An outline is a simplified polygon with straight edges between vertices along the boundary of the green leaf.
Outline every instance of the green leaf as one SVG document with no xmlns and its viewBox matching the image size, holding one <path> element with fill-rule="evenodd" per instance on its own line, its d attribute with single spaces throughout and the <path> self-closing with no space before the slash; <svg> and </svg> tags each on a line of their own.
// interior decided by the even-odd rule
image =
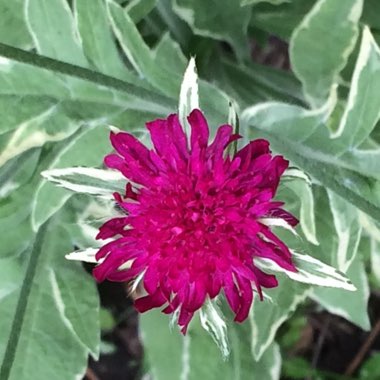
<svg viewBox="0 0 380 380">
<path fill-rule="evenodd" d="M 258 299 L 254 304 L 249 317 L 251 326 L 251 350 L 257 361 L 261 358 L 272 343 L 279 328 L 292 314 L 300 303 L 303 302 L 310 291 L 308 286 L 296 282 L 287 278 L 282 275 L 278 275 L 279 287 L 272 289 L 268 293 L 268 298 L 261 302 Z"/>
<path fill-rule="evenodd" d="M 181 75 L 184 73 L 188 64 L 188 59 L 184 55 L 178 43 L 174 40 L 172 40 L 169 33 L 165 33 L 161 39 L 156 46 L 153 52 L 154 59 L 156 63 L 159 67 L 165 68 L 176 74 Z"/>
<path fill-rule="evenodd" d="M 136 103 L 135 98 L 102 86 L 75 78 L 64 78 L 53 73 L 16 62 L 5 59 L 9 65 L 6 73 L 0 73 L 1 91 L 0 89 L 1 98 L 4 102 L 3 108 L 9 105 L 12 101 L 17 103 L 16 99 L 21 98 L 20 105 L 24 106 L 24 111 L 20 112 L 20 116 L 26 113 L 24 117 L 30 112 L 30 118 L 42 114 L 55 106 L 57 110 L 65 110 L 71 102 L 71 108 L 84 108 L 89 109 L 89 103 L 92 103 L 93 113 L 97 113 L 99 119 L 101 115 L 99 109 L 107 106 L 110 108 L 106 112 L 115 112 L 122 107 L 124 110 L 129 103 L 133 109 Z M 74 104 L 73 100 L 82 101 L 86 103 L 81 106 L 78 102 Z M 9 130 L 13 129 L 18 125 L 10 124 Z M 136 106 L 143 107 L 144 101 L 140 101 L 142 102 Z M 68 102 L 62 105 L 60 100 L 65 100 Z M 41 102 L 38 108 L 37 102 Z M 94 109 L 94 104 L 97 105 Z"/>
<path fill-rule="evenodd" d="M 7 44 L 18 47 L 23 48 L 28 48 L 32 45 L 32 41 L 26 26 L 25 21 L 23 16 L 23 12 L 24 0 L 14 0 L 10 1 L 6 0 L 0 0 L 0 13 L 2 17 L 0 27 L 0 41 Z"/>
<path fill-rule="evenodd" d="M 315 3 L 315 0 L 291 0 L 291 1 L 282 3 L 282 4 L 275 6 L 266 2 L 264 2 L 254 5 L 251 19 L 250 26 L 264 31 L 271 35 L 277 36 L 286 41 L 289 41 L 293 31 Z"/>
<path fill-rule="evenodd" d="M 89 349 L 89 353 L 97 360 L 99 353 L 100 334 L 99 317 L 99 298 L 97 288 L 93 277 L 87 274 L 80 263 L 69 262 L 61 256 L 58 260 L 66 271 L 63 270 L 56 273 L 56 287 L 53 291 L 59 291 L 64 305 L 60 305 L 60 311 L 64 313 L 82 344 Z M 60 239 L 65 240 L 65 246 L 68 247 L 73 245 L 71 238 L 67 231 L 66 225 L 74 223 L 76 217 L 67 212 L 67 216 L 62 212 L 58 217 L 59 223 L 64 223 L 62 229 L 57 226 L 57 233 L 61 234 Z M 59 239 L 52 231 L 49 237 Z M 64 253 L 68 252 L 66 247 Z"/>
<path fill-rule="evenodd" d="M 287 147 L 273 136 L 270 139 L 275 149 L 282 153 L 300 167 L 321 183 L 360 209 L 376 219 L 380 221 L 380 202 L 378 190 L 379 183 L 350 169 L 345 169 L 344 164 L 330 163 L 326 162 L 323 157 L 318 157 L 318 153 L 308 149 L 300 144 L 293 144 L 287 141 Z"/>
<path fill-rule="evenodd" d="M 12 74 L 12 80 L 9 84 L 9 73 L 4 79 L 4 86 L 14 92 L 14 83 L 18 83 L 16 88 L 20 87 L 19 94 L 30 93 L 30 88 L 38 87 L 38 94 L 46 93 L 43 84 L 59 83 L 63 88 L 63 92 L 55 85 L 52 90 L 54 97 L 61 98 L 63 93 L 66 98 L 70 94 L 83 101 L 94 101 L 107 104 L 123 104 L 132 109 L 149 110 L 157 114 L 166 116 L 176 108 L 175 102 L 151 88 L 147 89 L 145 82 L 135 80 L 130 82 L 105 75 L 101 73 L 17 49 L 0 43 L 0 54 L 8 58 L 0 62 L 6 66 L 6 70 Z M 228 97 L 216 87 L 204 81 L 200 81 L 200 97 L 202 98 L 201 107 L 206 113 L 211 122 L 211 126 L 215 128 L 217 123 L 225 123 L 228 111 Z M 25 63 L 49 70 L 85 80 L 87 84 L 74 82 L 75 90 L 69 92 L 64 83 L 58 76 L 44 70 L 37 70 L 27 65 L 20 65 L 24 70 L 28 70 L 26 77 L 27 81 L 33 80 L 33 86 L 23 83 L 18 72 L 8 69 L 15 66 L 15 61 Z M 159 80 L 165 86 L 169 86 L 174 92 L 173 82 L 177 83 L 174 98 L 178 96 L 182 75 L 177 76 L 172 73 L 167 73 L 164 77 L 161 72 Z M 116 89 L 123 93 L 119 100 L 109 89 Z M 118 16 L 123 23 L 124 14 L 116 8 Z M 172 84 L 167 85 L 167 76 L 173 79 Z M 153 54 L 152 66 L 156 65 Z M 2 78 L 0 74 L 0 85 Z M 94 85 L 99 83 L 101 86 Z M 137 45 L 142 41 L 140 39 Z"/>
<path fill-rule="evenodd" d="M 290 0 L 241 0 L 241 5 L 251 5 L 257 4 L 262 2 L 266 2 L 271 4 L 274 5 L 279 5 L 283 3 L 288 3 L 292 1 Z"/>
<path fill-rule="evenodd" d="M 158 380 L 176 380 L 180 379 L 193 380 L 199 379 L 244 380 L 253 376 L 267 380 L 278 380 L 280 375 L 281 358 L 278 346 L 274 343 L 269 346 L 259 362 L 255 360 L 250 349 L 252 335 L 250 323 L 246 322 L 242 324 L 231 323 L 228 327 L 232 348 L 231 356 L 228 360 L 224 360 L 214 342 L 196 319 L 191 324 L 187 334 L 184 338 L 178 331 L 169 329 L 167 316 L 162 315 L 159 311 L 155 310 L 142 315 L 141 320 L 142 335 L 148 361 L 150 367 L 149 372 Z M 161 342 L 165 342 L 164 347 Z"/>
<path fill-rule="evenodd" d="M 227 326 L 222 316 L 218 303 L 218 297 L 213 300 L 207 299 L 202 307 L 200 311 L 200 319 L 202 327 L 209 333 L 219 348 L 223 357 L 227 359 L 230 353 L 230 349 L 229 342 L 227 334 Z"/>
<path fill-rule="evenodd" d="M 42 113 L 57 103 L 47 97 L 38 97 L 40 96 L 27 97 L 23 96 L 0 94 L 0 112 L 2 116 L 0 120 L 0 134 L 6 133 L 15 129 L 22 124 Z M 17 108 L 18 112 L 9 112 L 9 110 L 15 109 Z"/>
<path fill-rule="evenodd" d="M 180 88 L 183 74 L 180 70 L 182 66 L 179 66 L 174 70 L 169 71 L 171 65 L 165 65 L 159 68 L 155 59 L 158 53 L 150 50 L 141 37 L 132 21 L 123 9 L 111 0 L 107 0 L 109 15 L 115 34 L 119 40 L 125 53 L 137 71 L 153 85 L 164 93 L 172 97 L 177 98 L 180 92 Z M 229 98 L 216 87 L 204 81 L 199 81 L 199 96 L 201 100 L 201 107 L 206 113 L 210 120 L 211 127 L 217 129 L 213 122 L 225 123 L 227 119 Z M 181 57 L 180 53 L 173 43 L 166 42 L 166 46 L 170 48 L 172 54 L 174 48 L 176 51 L 177 61 Z M 163 60 L 162 56 L 158 62 Z"/>
<path fill-rule="evenodd" d="M 358 221 L 358 216 L 357 209 L 351 205 L 339 196 L 329 190 L 327 193 L 328 194 L 330 206 L 333 217 L 334 224 L 338 240 L 338 245 L 337 250 L 332 259 L 332 264 L 337 268 L 345 273 L 351 265 L 357 253 L 358 244 L 359 244 L 361 236 L 361 228 Z"/>
<path fill-rule="evenodd" d="M 72 261 L 77 261 L 95 264 L 99 263 L 96 259 L 96 253 L 97 253 L 99 249 L 97 248 L 85 248 L 87 249 L 80 250 L 76 250 L 65 255 L 65 259 Z"/>
<path fill-rule="evenodd" d="M 38 115 L 24 122 L 10 135 L 8 140 L 0 155 L 0 166 L 4 165 L 7 161 L 24 152 L 32 148 L 41 147 L 47 142 L 63 140 L 74 133 L 80 126 L 72 121 L 63 113 L 59 111 L 60 106 L 54 105 L 49 108 Z"/>
<path fill-rule="evenodd" d="M 156 110 L 166 116 L 175 106 L 175 102 L 152 89 L 147 90 L 146 85 L 143 81 L 130 81 L 122 80 L 88 69 L 8 46 L 0 43 L 0 55 L 4 56 L 0 61 L 0 66 L 5 74 L 0 76 L 0 89 L 7 94 L 41 94 L 51 95 L 58 99 L 72 95 L 77 99 L 92 101 L 96 100 L 105 104 L 123 104 L 131 108 Z M 60 73 L 79 80 L 70 82 L 76 89 L 70 91 L 60 77 L 53 73 Z M 120 91 L 123 96 L 119 100 L 112 91 L 112 89 Z"/>
<path fill-rule="evenodd" d="M 306 184 L 311 185 L 312 185 L 312 183 L 308 175 L 306 174 L 301 170 L 297 168 L 293 167 L 288 167 L 283 174 L 282 179 L 288 183 L 289 181 L 298 180 L 303 180 Z"/>
<path fill-rule="evenodd" d="M 320 244 L 319 248 L 309 244 L 305 249 L 316 257 L 345 272 L 357 289 L 355 292 L 348 292 L 338 289 L 314 288 L 311 297 L 320 303 L 331 312 L 339 315 L 347 319 L 363 328 L 368 328 L 367 302 L 369 292 L 367 278 L 362 261 L 361 253 L 369 248 L 359 243 L 361 235 L 361 230 L 358 224 L 358 219 L 357 214 L 351 205 L 334 195 L 327 196 L 326 191 L 319 187 L 314 193 L 316 202 L 319 206 L 316 210 L 317 234 Z"/>
<path fill-rule="evenodd" d="M 365 330 L 370 330 L 370 323 L 367 311 L 367 306 L 369 295 L 369 287 L 366 272 L 362 261 L 360 255 L 356 255 L 356 256 L 347 270 L 347 275 L 351 280 L 358 290 L 355 292 L 345 292 L 339 289 L 314 288 L 311 297 L 315 300 L 330 312 L 345 318 Z"/>
<path fill-rule="evenodd" d="M 83 50 L 87 58 L 98 71 L 121 79 L 126 78 L 130 79 L 131 75 L 122 61 L 121 56 L 118 51 L 115 43 L 107 17 L 104 0 L 94 0 L 90 3 L 85 0 L 76 0 L 74 3 L 76 20 L 82 43 Z"/>
<path fill-rule="evenodd" d="M 97 166 L 101 165 L 104 156 L 110 149 L 110 145 L 107 137 L 108 133 L 104 126 L 98 126 L 93 128 L 87 127 L 83 130 L 74 136 L 70 141 L 65 144 L 49 165 L 47 169 L 64 168 L 74 165 L 91 166 Z M 57 187 L 45 180 L 42 180 L 37 189 L 32 201 L 33 208 L 32 213 L 32 223 L 35 231 L 52 215 L 60 209 L 72 194 L 64 189 Z"/>
<path fill-rule="evenodd" d="M 229 42 L 240 58 L 248 57 L 247 31 L 251 10 L 249 6 L 245 7 L 240 6 L 239 0 L 219 0 L 218 2 L 197 0 L 193 1 L 189 0 L 173 0 L 173 8 L 180 18 L 187 22 L 195 33 L 204 36 Z"/>
<path fill-rule="evenodd" d="M 9 161 L 0 169 L 0 181 L 1 185 L 0 190 L 0 198 L 4 198 L 13 192 L 21 186 L 30 180 L 33 175 L 38 163 L 40 156 L 40 149 L 31 149 L 24 153 L 24 154 Z"/>
<path fill-rule="evenodd" d="M 379 240 L 371 239 L 370 245 L 371 261 L 371 267 L 372 273 L 374 276 L 378 284 L 380 285 L 380 244 Z"/>
<path fill-rule="evenodd" d="M 363 31 L 362 40 L 360 49 L 352 79 L 349 96 L 345 110 L 338 129 L 332 135 L 332 137 L 339 140 L 349 149 L 357 147 L 366 139 L 380 119 L 380 100 L 377 94 L 378 89 L 380 85 L 380 49 L 373 38 L 369 29 L 366 26 Z"/>
<path fill-rule="evenodd" d="M 380 29 L 380 16 L 378 10 L 379 4 L 377 0 L 365 0 L 364 5 L 362 19 L 363 23 L 370 26 L 373 29 Z"/>
<path fill-rule="evenodd" d="M 152 30 L 161 30 L 161 32 L 165 33 L 169 31 L 174 40 L 182 46 L 186 48 L 191 42 L 192 34 L 190 29 L 186 23 L 174 12 L 172 4 L 172 0 L 158 0 L 155 9 L 152 13 L 147 19 L 147 23 L 150 25 Z"/>
<path fill-rule="evenodd" d="M 125 177 L 116 171 L 110 170 L 98 169 L 87 167 L 70 167 L 72 168 L 51 169 L 41 172 L 42 176 L 49 181 L 59 186 L 77 193 L 81 193 L 102 196 L 110 196 L 113 200 L 112 193 L 116 191 L 120 193 L 124 191 L 126 181 Z"/>
<path fill-rule="evenodd" d="M 57 76 L 50 72 L 44 70 L 40 70 L 28 65 L 6 58 L 1 58 L 0 63 L 1 70 L 0 71 L 0 93 L 5 102 L 9 96 L 8 102 L 16 101 L 22 96 L 40 96 L 40 99 L 24 99 L 23 108 L 27 109 L 29 107 L 34 109 L 33 114 L 46 110 L 46 108 L 55 104 L 49 97 L 54 97 L 60 99 L 69 97 L 69 91 L 62 80 Z M 39 107 L 34 104 L 40 101 L 44 107 Z M 21 115 L 26 111 L 21 111 Z M 31 105 L 27 106 L 28 102 Z"/>
<path fill-rule="evenodd" d="M 291 357 L 284 361 L 283 375 L 294 380 L 299 379 L 304 379 L 310 376 L 315 375 L 315 369 L 311 368 L 311 363 L 305 359 L 297 356 Z"/>
<path fill-rule="evenodd" d="M 88 64 L 81 48 L 77 30 L 74 21 L 68 2 L 65 0 L 25 0 L 25 16 L 29 31 L 33 39 L 34 44 L 37 50 L 40 54 L 66 62 L 80 65 L 87 68 Z"/>
<path fill-rule="evenodd" d="M 335 2 L 324 0 L 319 0 L 294 31 L 290 44 L 290 55 L 293 69 L 297 76 L 303 83 L 305 93 L 311 105 L 317 107 L 324 103 L 330 94 L 331 88 L 337 84 L 339 74 L 347 62 L 348 57 L 354 47 L 358 34 L 358 23 L 362 10 L 363 0 L 349 0 L 342 2 Z"/>
<path fill-rule="evenodd" d="M 257 137 L 258 134 L 270 141 L 273 149 L 283 155 L 316 180 L 374 218 L 380 221 L 380 199 L 378 191 L 379 182 L 360 173 L 357 167 L 352 167 L 333 154 L 342 148 L 336 141 L 329 139 L 327 129 L 321 123 L 326 112 L 320 112 L 324 108 L 328 108 L 329 103 L 314 112 L 281 103 L 277 104 L 265 103 L 249 108 L 242 113 L 241 124 L 247 138 Z M 248 129 L 248 125 L 255 128 Z"/>
<path fill-rule="evenodd" d="M 172 75 L 167 75 L 164 69 L 158 67 L 154 61 L 152 53 L 141 36 L 135 25 L 126 11 L 112 0 L 107 0 L 107 6 L 109 18 L 115 34 L 120 43 L 122 48 L 128 59 L 132 65 L 141 77 L 145 77 L 149 82 L 165 94 L 177 97 L 179 89 L 179 84 Z"/>
<path fill-rule="evenodd" d="M 364 150 L 355 149 L 348 151 L 342 155 L 342 159 L 349 165 L 356 168 L 358 172 L 380 180 L 380 172 L 378 169 L 378 163 L 380 160 L 380 149 Z"/>
<path fill-rule="evenodd" d="M 275 273 L 277 272 L 286 274 L 290 279 L 307 284 L 328 287 L 338 288 L 353 291 L 357 290 L 351 281 L 342 273 L 333 267 L 324 263 L 321 261 L 311 256 L 292 251 L 292 261 L 298 272 L 289 271 L 283 268 L 269 259 L 259 258 L 255 258 L 254 263 L 265 272 L 269 271 Z"/>
<path fill-rule="evenodd" d="M 100 327 L 102 331 L 112 331 L 112 330 L 117 324 L 114 317 L 111 312 L 107 309 L 103 307 L 101 307 L 100 312 Z"/>
<path fill-rule="evenodd" d="M 104 118 L 104 114 L 112 114 L 130 108 L 143 108 L 147 107 L 153 111 L 157 109 L 157 102 L 149 104 L 149 98 L 153 99 L 151 92 L 148 96 L 138 100 L 139 88 L 133 85 L 127 92 L 133 92 L 133 96 L 125 95 L 125 86 L 129 87 L 128 83 L 119 80 L 115 78 L 107 77 L 106 81 L 111 78 L 111 82 L 116 81 L 124 87 L 124 91 L 115 92 L 110 86 L 105 87 L 96 83 L 85 81 L 81 79 L 70 77 L 69 79 L 48 71 L 4 58 L 0 62 L 6 65 L 6 70 L 0 72 L 0 106 L 8 111 L 12 105 L 22 107 L 21 111 L 16 114 L 5 112 L 8 116 L 4 118 L 4 130 L 12 130 L 49 110 L 54 109 L 72 114 L 77 118 L 78 113 L 84 114 L 86 110 L 96 115 L 89 118 Z M 95 77 L 102 74 L 83 69 L 86 73 L 95 74 Z M 29 56 L 41 58 L 40 56 L 21 51 Z M 82 70 L 75 66 L 76 69 Z M 9 121 L 9 125 L 5 125 Z"/>
<path fill-rule="evenodd" d="M 97 355 L 99 342 L 98 299 L 93 280 L 83 272 L 83 269 L 65 261 L 63 254 L 70 246 L 70 241 L 64 230 L 54 222 L 43 226 L 37 235 L 33 248 L 18 256 L 14 256 L 8 259 L 1 259 L 1 287 L 9 291 L 0 299 L 1 319 L 0 355 L 2 364 L 0 370 L 0 378 L 6 380 L 13 380 L 34 377 L 40 379 L 56 378 L 61 379 L 74 378 L 84 374 L 88 352 Z"/>
<path fill-rule="evenodd" d="M 264 102 L 248 108 L 242 112 L 241 119 L 245 126 L 251 125 L 277 135 L 282 138 L 290 139 L 292 141 L 302 142 L 306 140 L 321 126 L 329 111 L 330 106 L 329 102 L 319 109 L 315 111 L 311 111 L 299 106 L 278 102 Z"/>
<path fill-rule="evenodd" d="M 2 243 L 0 250 L 0 257 L 3 258 L 19 254 L 23 251 L 30 245 L 30 241 L 34 239 L 29 217 L 31 208 L 30 199 L 32 192 L 32 184 L 28 181 L 16 191 L 10 191 L 5 198 L 0 199 L 0 230 L 7 232 L 1 235 Z"/>
<path fill-rule="evenodd" d="M 142 337 L 148 362 L 150 363 L 150 371 L 157 380 L 180 380 L 184 365 L 182 355 L 183 357 L 182 349 L 183 350 L 184 339 L 179 332 L 173 329 L 169 329 L 169 322 L 168 317 L 164 315 L 157 310 L 152 310 L 148 313 L 142 314 L 140 318 L 140 326 L 142 333 Z M 166 342 L 163 347 L 162 342 Z"/>
<path fill-rule="evenodd" d="M 314 199 L 312 190 L 312 186 L 304 180 L 299 179 L 295 179 L 286 183 L 286 186 L 292 190 L 300 199 L 300 225 L 304 234 L 308 241 L 315 245 L 319 245 L 316 235 L 315 216 L 314 207 Z"/>
<path fill-rule="evenodd" d="M 363 229 L 364 234 L 368 235 L 371 239 L 375 239 L 376 241 L 380 241 L 380 223 L 371 218 L 366 214 L 362 212 L 359 212 L 359 222 Z"/>
<path fill-rule="evenodd" d="M 200 107 L 206 114 L 211 128 L 215 131 L 217 124 L 225 123 L 227 119 L 228 109 L 230 98 L 217 87 L 210 83 L 198 78 L 198 86 Z M 167 32 L 160 41 L 153 52 L 153 58 L 156 65 L 168 69 L 171 76 L 178 75 L 178 83 L 183 83 L 183 75 L 186 69 L 188 62 L 177 43 L 171 39 Z M 176 96 L 177 98 L 180 93 L 180 88 Z"/>
<path fill-rule="evenodd" d="M 362 380 L 370 380 L 380 376 L 380 354 L 378 353 L 373 353 L 370 358 L 368 358 L 362 366 L 360 370 L 360 375 L 359 379 Z"/>
<path fill-rule="evenodd" d="M 251 63 L 247 66 L 243 65 L 237 65 L 234 63 L 226 60 L 222 61 L 221 72 L 215 75 L 215 80 L 230 96 L 234 96 L 239 102 L 241 106 L 247 106 L 256 102 L 261 102 L 267 100 L 275 100 L 288 101 L 295 104 L 303 104 L 305 103 L 300 84 L 293 75 L 286 72 L 257 64 Z M 211 68 L 214 72 L 214 67 Z"/>
<path fill-rule="evenodd" d="M 153 9 L 156 5 L 157 0 L 131 0 L 127 5 L 125 9 L 135 24 L 139 22 L 149 14 Z"/>
</svg>

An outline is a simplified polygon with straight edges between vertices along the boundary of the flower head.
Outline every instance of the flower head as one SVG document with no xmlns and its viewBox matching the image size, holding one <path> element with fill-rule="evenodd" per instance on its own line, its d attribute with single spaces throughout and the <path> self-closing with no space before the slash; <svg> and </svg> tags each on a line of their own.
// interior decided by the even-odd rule
<svg viewBox="0 0 380 380">
<path fill-rule="evenodd" d="M 209 145 L 209 127 L 201 111 L 195 109 L 188 118 L 191 129 L 190 144 L 176 115 L 146 123 L 155 149 L 150 150 L 129 133 L 111 133 L 111 142 L 117 153 L 105 157 L 105 164 L 110 168 L 117 169 L 128 179 L 125 194 L 113 194 L 124 215 L 110 220 L 101 227 L 97 238 L 102 239 L 118 237 L 98 250 L 96 258 L 102 262 L 93 271 L 97 280 L 128 281 L 142 277 L 146 295 L 134 301 L 136 308 L 141 312 L 157 307 L 165 306 L 163 313 L 179 312 L 178 322 L 184 333 L 195 312 L 202 307 L 207 297 L 213 299 L 223 291 L 228 302 L 235 315 L 235 321 L 241 322 L 247 317 L 253 298 L 253 288 L 262 296 L 261 287 L 271 288 L 278 285 L 274 275 L 265 273 L 255 266 L 254 259 L 259 257 L 272 260 L 285 269 L 295 271 L 289 249 L 271 230 L 267 220 L 280 219 L 293 226 L 299 222 L 291 214 L 281 208 L 284 203 L 273 200 L 282 174 L 289 164 L 282 156 L 272 156 L 268 141 L 261 139 L 253 141 L 230 157 L 226 152 L 228 145 L 238 138 L 230 125 L 219 126 L 213 142 Z"/>
</svg>

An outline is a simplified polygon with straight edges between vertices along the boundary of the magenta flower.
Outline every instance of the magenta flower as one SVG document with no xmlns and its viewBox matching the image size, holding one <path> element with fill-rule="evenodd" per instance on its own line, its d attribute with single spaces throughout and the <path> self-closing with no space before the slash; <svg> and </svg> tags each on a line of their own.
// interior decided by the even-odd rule
<svg viewBox="0 0 380 380">
<path fill-rule="evenodd" d="M 273 201 L 281 176 L 289 164 L 282 156 L 271 156 L 268 141 L 261 139 L 251 142 L 231 157 L 226 152 L 227 145 L 239 138 L 230 125 L 220 125 L 213 142 L 209 145 L 209 127 L 201 111 L 195 109 L 188 118 L 191 129 L 190 145 L 176 115 L 146 123 L 155 149 L 150 150 L 129 133 L 111 133 L 111 142 L 117 153 L 105 157 L 105 164 L 110 168 L 119 170 L 128 180 L 125 195 L 114 193 L 116 201 L 126 215 L 109 220 L 101 227 L 97 239 L 104 239 L 117 236 L 115 240 L 103 246 L 96 255 L 96 259 L 102 261 L 93 271 L 97 280 L 128 281 L 141 277 L 147 295 L 134 301 L 136 308 L 141 312 L 165 305 L 163 313 L 179 312 L 178 322 L 184 334 L 195 312 L 202 307 L 207 297 L 214 299 L 222 290 L 235 316 L 235 321 L 240 322 L 247 318 L 253 299 L 253 287 L 262 296 L 261 287 L 269 288 L 276 287 L 278 283 L 274 275 L 264 273 L 255 266 L 254 259 L 258 257 L 270 259 L 286 270 L 295 271 L 289 249 L 271 230 L 268 221 L 278 218 L 293 226 L 298 223 L 297 219 L 281 208 L 284 202 Z"/>
</svg>

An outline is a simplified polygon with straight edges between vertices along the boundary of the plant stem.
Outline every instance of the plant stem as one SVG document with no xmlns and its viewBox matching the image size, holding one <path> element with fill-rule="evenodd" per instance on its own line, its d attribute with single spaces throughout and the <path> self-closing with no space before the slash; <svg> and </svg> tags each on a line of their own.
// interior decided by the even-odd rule
<svg viewBox="0 0 380 380">
<path fill-rule="evenodd" d="M 353 360 L 347 368 L 345 372 L 345 375 L 352 376 L 353 374 L 360 365 L 364 358 L 367 353 L 371 347 L 373 343 L 376 338 L 380 333 L 380 319 L 379 319 L 369 334 L 367 338 L 357 353 Z"/>
<path fill-rule="evenodd" d="M 158 104 L 171 109 L 175 109 L 176 105 L 175 101 L 150 88 L 143 88 L 147 86 L 128 82 L 96 71 L 68 63 L 53 59 L 48 57 L 0 43 L 0 56 L 17 61 L 18 62 L 35 66 L 39 68 L 67 75 L 78 78 L 110 88 L 121 91 Z M 139 81 L 137 77 L 134 81 Z"/>
</svg>

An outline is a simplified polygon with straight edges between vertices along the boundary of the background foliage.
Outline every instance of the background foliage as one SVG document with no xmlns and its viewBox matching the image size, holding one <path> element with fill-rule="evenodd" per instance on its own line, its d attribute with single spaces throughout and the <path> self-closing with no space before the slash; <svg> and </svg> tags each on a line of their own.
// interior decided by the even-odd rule
<svg viewBox="0 0 380 380">
<path fill-rule="evenodd" d="M 276 334 L 301 303 L 310 300 L 366 330 L 371 328 L 366 306 L 371 288 L 379 288 L 380 238 L 380 129 L 378 123 L 380 115 L 380 49 L 380 4 L 375 0 L 137 0 L 129 1 L 101 0 L 0 0 L 0 227 L 2 232 L 0 250 L 0 379 L 78 379 L 85 373 L 88 355 L 98 358 L 100 345 L 99 302 L 95 284 L 80 264 L 65 260 L 64 255 L 74 249 L 94 245 L 93 236 L 97 223 L 105 214 L 104 206 L 90 197 L 70 193 L 47 182 L 40 174 L 42 170 L 75 166 L 101 166 L 103 156 L 110 150 L 107 125 L 130 131 L 146 141 L 145 121 L 175 113 L 182 76 L 190 56 L 196 56 L 200 80 L 200 104 L 214 129 L 228 119 L 229 101 L 236 103 L 241 122 L 241 130 L 246 139 L 266 137 L 276 152 L 283 154 L 309 176 L 282 184 L 279 196 L 301 220 L 300 239 L 285 233 L 283 237 L 289 245 L 314 256 L 346 273 L 358 288 L 358 292 L 303 286 L 281 277 L 281 287 L 270 291 L 271 301 L 256 302 L 246 324 L 228 326 L 231 354 L 229 361 L 223 361 L 217 347 L 196 320 L 186 339 L 168 328 L 167 318 L 157 313 L 148 313 L 141 318 L 141 332 L 147 356 L 146 370 L 159 380 L 198 379 L 279 379 L 285 342 L 276 343 Z M 253 61 L 251 55 L 253 42 L 262 51 L 268 50 L 274 37 L 289 44 L 290 70 L 284 70 L 288 63 L 262 64 Z M 291 378 L 308 375 L 310 369 L 305 361 L 295 365 L 290 359 L 284 363 L 283 370 Z M 379 358 L 374 356 L 360 374 L 362 378 L 375 371 Z M 290 331 L 299 319 L 293 317 L 287 324 Z"/>
</svg>

